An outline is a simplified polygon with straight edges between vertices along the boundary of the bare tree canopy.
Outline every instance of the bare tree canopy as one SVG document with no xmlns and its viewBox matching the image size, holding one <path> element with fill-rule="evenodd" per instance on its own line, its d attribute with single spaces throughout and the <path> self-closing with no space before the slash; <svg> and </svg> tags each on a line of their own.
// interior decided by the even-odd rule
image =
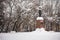
<svg viewBox="0 0 60 40">
<path fill-rule="evenodd" d="M 42 14 L 41 16 L 44 17 L 45 21 L 45 27 L 51 27 L 52 24 L 50 24 L 56 22 L 54 23 L 58 23 L 60 26 L 59 22 L 60 24 L 59 20 L 60 21 L 58 18 L 59 16 L 60 18 L 60 0 L 0 0 L 0 32 L 6 32 L 15 31 L 20 32 L 18 31 L 22 32 L 27 31 L 32 31 L 36 29 L 36 19 L 39 15 L 39 12 L 37 11 L 41 10 Z M 57 22 L 57 20 L 58 20 L 58 21 Z M 47 25 L 48 24 L 50 25 Z M 56 24 L 54 24 L 54 25 L 55 25 Z"/>
</svg>

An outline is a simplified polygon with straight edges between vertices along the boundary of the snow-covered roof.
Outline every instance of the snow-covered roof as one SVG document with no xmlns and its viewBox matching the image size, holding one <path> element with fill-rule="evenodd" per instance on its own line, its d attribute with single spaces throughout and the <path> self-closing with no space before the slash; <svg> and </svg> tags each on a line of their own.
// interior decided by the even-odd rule
<svg viewBox="0 0 60 40">
<path fill-rule="evenodd" d="M 36 21 L 37 20 L 44 20 L 44 18 L 42 17 L 37 17 Z"/>
</svg>

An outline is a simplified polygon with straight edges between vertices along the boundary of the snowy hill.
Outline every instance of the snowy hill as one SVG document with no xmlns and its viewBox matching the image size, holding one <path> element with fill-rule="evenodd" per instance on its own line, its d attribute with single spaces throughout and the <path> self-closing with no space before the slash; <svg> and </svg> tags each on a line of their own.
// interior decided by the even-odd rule
<svg viewBox="0 0 60 40">
<path fill-rule="evenodd" d="M 41 29 L 37 29 L 36 31 L 30 32 L 20 32 L 14 33 L 16 32 L 11 33 L 13 32 L 9 33 L 0 33 L 0 40 L 60 40 L 60 33 L 58 32 L 51 32 L 53 31 L 48 32 L 43 30 L 43 28 Z M 42 30 L 44 31 L 41 31 Z M 40 31 L 40 32 L 39 33 L 39 31 Z"/>
</svg>

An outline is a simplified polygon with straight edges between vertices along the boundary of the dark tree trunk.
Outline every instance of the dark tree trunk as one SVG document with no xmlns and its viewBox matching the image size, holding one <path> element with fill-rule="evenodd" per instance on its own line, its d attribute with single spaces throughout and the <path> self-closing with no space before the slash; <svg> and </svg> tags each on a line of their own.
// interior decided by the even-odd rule
<svg viewBox="0 0 60 40">
<path fill-rule="evenodd" d="M 3 0 L 0 0 L 0 32 L 4 32 L 6 30 L 3 30 L 4 26 L 4 18 L 3 7 L 3 3 L 2 5 Z"/>
</svg>

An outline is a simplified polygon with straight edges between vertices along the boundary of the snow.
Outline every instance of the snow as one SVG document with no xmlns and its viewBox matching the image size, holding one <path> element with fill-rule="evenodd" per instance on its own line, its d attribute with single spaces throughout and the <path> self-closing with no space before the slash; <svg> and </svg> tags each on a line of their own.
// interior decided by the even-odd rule
<svg viewBox="0 0 60 40">
<path fill-rule="evenodd" d="M 32 9 L 27 9 L 27 11 L 30 11 Z"/>
<path fill-rule="evenodd" d="M 48 32 L 44 30 L 44 28 L 39 29 L 38 27 L 35 31 L 29 32 L 17 32 L 17 33 L 13 31 L 10 33 L 0 33 L 0 40 L 60 40 L 60 33 L 58 32 L 51 32 L 53 31 Z"/>
<path fill-rule="evenodd" d="M 37 20 L 44 20 L 43 17 L 37 17 L 36 21 Z"/>
<path fill-rule="evenodd" d="M 34 4 L 32 2 L 27 5 L 29 6 L 30 4 L 30 6 Z"/>
<path fill-rule="evenodd" d="M 44 28 L 38 28 L 33 32 L 46 32 Z"/>
</svg>

